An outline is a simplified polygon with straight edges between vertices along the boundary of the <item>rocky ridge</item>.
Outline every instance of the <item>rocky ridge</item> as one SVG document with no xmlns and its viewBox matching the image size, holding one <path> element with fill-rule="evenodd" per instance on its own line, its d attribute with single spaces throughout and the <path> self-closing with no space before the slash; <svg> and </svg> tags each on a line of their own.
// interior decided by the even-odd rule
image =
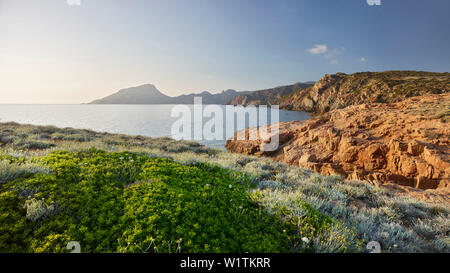
<svg viewBox="0 0 450 273">
<path fill-rule="evenodd" d="M 387 186 L 431 202 L 450 202 L 450 125 L 450 93 L 445 94 L 414 97 L 398 103 L 366 103 L 332 111 L 309 120 L 280 123 L 280 146 L 276 151 L 268 153 L 260 150 L 260 144 L 270 140 L 228 140 L 226 146 L 229 151 L 247 154 L 269 156 L 278 161 L 311 169 L 325 175 L 338 174 L 348 179 L 366 180 L 374 184 Z M 247 136 L 255 132 L 255 128 L 246 129 Z"/>
<path fill-rule="evenodd" d="M 384 72 L 361 72 L 348 75 L 343 73 L 327 74 L 318 81 L 314 86 L 302 89 L 283 97 L 276 101 L 282 109 L 312 112 L 318 114 L 324 113 L 336 109 L 341 109 L 353 105 L 357 105 L 365 103 L 373 103 L 377 102 L 386 103 L 398 102 L 414 96 L 420 96 L 428 94 L 440 94 L 450 92 L 450 73 L 439 73 L 415 71 L 386 71 Z"/>
</svg>

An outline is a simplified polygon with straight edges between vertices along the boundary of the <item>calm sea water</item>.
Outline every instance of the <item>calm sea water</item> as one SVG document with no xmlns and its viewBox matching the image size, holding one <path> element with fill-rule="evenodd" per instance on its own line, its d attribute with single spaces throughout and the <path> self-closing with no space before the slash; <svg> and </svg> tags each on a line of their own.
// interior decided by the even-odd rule
<svg viewBox="0 0 450 273">
<path fill-rule="evenodd" d="M 178 118 L 171 117 L 171 111 L 174 105 L 0 105 L 0 122 L 12 121 L 25 124 L 42 125 L 53 125 L 59 127 L 69 127 L 81 129 L 89 129 L 102 132 L 116 133 L 154 137 L 171 136 L 171 131 L 172 125 Z M 280 122 L 298 120 L 304 120 L 310 117 L 307 113 L 291 111 L 286 111 L 280 110 L 279 117 Z M 217 140 L 209 141 L 203 140 L 197 142 L 213 147 L 223 148 L 225 144 L 226 140 Z M 270 123 L 270 111 L 268 111 L 268 123 Z M 224 115 L 224 122 L 233 122 L 226 119 Z M 189 108 L 193 111 L 193 105 L 188 105 Z M 225 114 L 225 106 L 220 106 L 224 112 Z M 204 118 L 205 123 L 211 118 Z M 243 110 L 238 110 L 240 114 Z M 235 124 L 234 128 L 237 129 Z"/>
</svg>

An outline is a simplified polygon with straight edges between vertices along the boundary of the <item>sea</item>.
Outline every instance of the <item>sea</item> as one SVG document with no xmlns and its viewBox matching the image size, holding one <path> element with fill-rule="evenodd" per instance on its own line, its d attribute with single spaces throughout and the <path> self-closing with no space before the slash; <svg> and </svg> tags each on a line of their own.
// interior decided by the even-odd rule
<svg viewBox="0 0 450 273">
<path fill-rule="evenodd" d="M 23 124 L 42 125 L 51 125 L 59 127 L 68 127 L 80 129 L 88 129 L 101 132 L 115 133 L 153 137 L 173 137 L 172 128 L 175 122 L 184 116 L 177 110 L 180 106 L 173 105 L 95 105 L 91 104 L 51 105 L 24 105 L 0 104 L 0 122 L 15 122 Z M 240 116 L 246 116 L 246 127 L 250 124 L 250 117 L 246 113 L 255 111 L 259 114 L 264 108 L 255 107 L 250 111 L 248 107 L 237 106 L 214 105 L 212 109 L 216 109 L 215 115 L 203 116 L 208 105 L 203 105 L 199 111 L 203 124 L 222 115 L 223 132 L 227 128 L 231 128 L 235 131 L 239 129 L 236 119 Z M 308 119 L 310 114 L 303 112 L 279 110 L 278 117 L 271 115 L 270 107 L 267 111 L 267 120 L 258 119 L 258 125 L 263 125 L 277 121 L 281 122 Z M 186 112 L 189 108 L 191 118 L 186 119 L 191 123 L 191 138 L 204 145 L 216 148 L 224 148 L 226 141 L 226 136 L 231 132 L 225 132 L 223 137 L 210 140 L 202 139 L 194 139 L 194 128 L 200 128 L 194 126 L 194 105 L 183 105 L 182 109 L 186 109 L 184 117 L 190 116 Z M 235 119 L 227 118 L 226 110 L 236 111 Z M 227 127 L 231 123 L 235 125 Z"/>
</svg>

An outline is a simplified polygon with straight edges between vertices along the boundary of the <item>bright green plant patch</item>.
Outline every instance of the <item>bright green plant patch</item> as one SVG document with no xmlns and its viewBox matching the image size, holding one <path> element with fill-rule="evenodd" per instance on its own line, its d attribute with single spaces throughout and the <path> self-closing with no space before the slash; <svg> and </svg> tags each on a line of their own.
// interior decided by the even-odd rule
<svg viewBox="0 0 450 273">
<path fill-rule="evenodd" d="M 269 213 L 250 197 L 247 190 L 251 187 L 247 175 L 215 166 L 200 163 L 195 166 L 185 166 L 168 159 L 152 158 L 137 153 L 107 153 L 96 149 L 83 152 L 55 152 L 40 159 L 41 163 L 51 170 L 49 174 L 41 173 L 11 181 L 2 185 L 0 198 L 1 222 L 0 252 L 67 252 L 66 246 L 69 241 L 79 241 L 83 252 L 285 252 L 291 250 L 290 237 L 296 235 L 289 232 L 291 224 Z"/>
</svg>

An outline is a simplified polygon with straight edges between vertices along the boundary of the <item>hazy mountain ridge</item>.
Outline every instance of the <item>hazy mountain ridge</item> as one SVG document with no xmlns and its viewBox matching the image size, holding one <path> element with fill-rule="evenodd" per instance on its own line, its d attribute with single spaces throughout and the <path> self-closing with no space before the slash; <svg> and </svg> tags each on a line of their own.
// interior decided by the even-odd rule
<svg viewBox="0 0 450 273">
<path fill-rule="evenodd" d="M 249 91 L 239 91 L 241 92 L 231 89 L 227 90 L 217 94 L 211 94 L 210 92 L 206 91 L 199 93 L 196 94 L 194 93 L 186 95 L 182 95 L 173 98 L 173 103 L 180 104 L 192 104 L 194 100 L 194 97 L 202 97 L 202 103 L 205 104 L 226 104 L 227 102 L 240 95 L 249 93 Z"/>
<path fill-rule="evenodd" d="M 106 97 L 90 102 L 90 104 L 193 104 L 194 100 L 194 97 L 202 97 L 202 102 L 205 104 L 225 104 L 236 96 L 249 93 L 248 91 L 239 92 L 235 90 L 230 89 L 217 94 L 211 94 L 210 92 L 206 91 L 196 94 L 195 93 L 173 97 L 168 96 L 159 91 L 153 84 L 146 84 L 144 85 L 122 89 L 115 93 Z"/>
<path fill-rule="evenodd" d="M 194 93 L 172 97 L 166 95 L 161 92 L 152 84 L 147 84 L 139 86 L 122 89 L 115 93 L 106 97 L 90 102 L 90 104 L 194 104 L 194 97 L 202 97 L 202 104 L 223 104 L 242 105 L 246 106 L 251 104 L 254 105 L 270 105 L 277 100 L 284 96 L 303 88 L 311 86 L 315 83 L 313 82 L 307 82 L 305 83 L 300 83 L 267 89 L 254 91 L 238 91 L 231 89 L 226 90 L 216 94 L 213 94 L 207 91 L 200 93 Z"/>
<path fill-rule="evenodd" d="M 273 104 L 282 97 L 290 94 L 301 89 L 312 86 L 316 82 L 310 82 L 300 83 L 301 82 L 291 85 L 282 86 L 268 89 L 257 91 L 252 92 L 248 94 L 242 94 L 232 99 L 228 104 L 235 105 L 235 106 L 240 105 L 246 106 L 251 105 L 271 105 Z"/>
</svg>

